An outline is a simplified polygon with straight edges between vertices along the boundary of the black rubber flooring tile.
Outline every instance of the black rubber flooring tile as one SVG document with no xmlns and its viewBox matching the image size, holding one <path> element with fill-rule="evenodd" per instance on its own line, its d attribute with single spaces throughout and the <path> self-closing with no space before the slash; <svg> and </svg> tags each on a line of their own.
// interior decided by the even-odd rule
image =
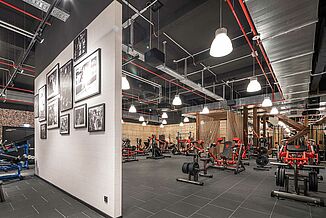
<svg viewBox="0 0 326 218">
<path fill-rule="evenodd" d="M 149 212 L 137 207 L 132 207 L 134 208 L 130 208 L 132 209 L 126 213 L 123 213 L 123 217 L 126 218 L 145 218 L 150 216 L 153 215 L 153 214 Z"/>
<path fill-rule="evenodd" d="M 169 204 L 165 202 L 164 202 L 156 199 L 152 199 L 138 206 L 143 209 L 144 209 L 153 213 L 156 213 L 161 210 L 167 207 Z"/>
<path fill-rule="evenodd" d="M 147 191 L 143 191 L 136 194 L 130 196 L 138 200 L 143 201 L 147 201 L 151 199 L 156 197 L 158 195 L 152 192 Z"/>
<path fill-rule="evenodd" d="M 188 197 L 183 200 L 183 202 L 184 202 L 194 205 L 201 207 L 207 204 L 210 200 L 210 199 L 197 196 L 193 195 L 192 195 Z"/>
<path fill-rule="evenodd" d="M 241 203 L 242 202 L 234 201 L 229 199 L 225 199 L 225 198 L 220 197 L 216 199 L 211 202 L 210 203 L 210 204 L 231 210 L 235 210 Z"/>
<path fill-rule="evenodd" d="M 153 199 L 155 199 L 159 200 L 168 204 L 173 204 L 178 201 L 179 201 L 185 197 L 181 196 L 180 196 L 173 193 L 165 193 L 167 194 L 162 194 L 158 195 Z"/>
<path fill-rule="evenodd" d="M 276 200 L 276 199 L 271 197 L 267 195 L 262 196 L 260 195 L 251 195 L 242 205 L 242 207 L 253 209 L 261 212 L 270 214 L 275 204 Z"/>
<path fill-rule="evenodd" d="M 250 209 L 242 208 L 240 207 L 239 209 L 235 211 L 231 217 L 234 218 L 254 218 L 252 217 L 257 218 L 269 218 L 269 214 L 267 214 L 255 211 Z"/>
<path fill-rule="evenodd" d="M 167 210 L 168 210 L 186 217 L 191 215 L 192 214 L 196 211 L 200 209 L 200 207 L 183 202 L 179 202 L 175 204 L 174 204 L 167 208 Z"/>
<path fill-rule="evenodd" d="M 181 216 L 172 212 L 165 210 L 161 210 L 160 212 L 155 214 L 149 217 L 152 218 L 182 218 L 185 216 Z"/>
<path fill-rule="evenodd" d="M 308 207 L 305 203 L 292 201 L 287 199 L 283 200 L 278 200 L 276 205 L 273 211 L 272 216 L 272 217 L 276 218 L 281 217 L 295 217 L 306 218 L 310 217 L 310 212 L 309 205 Z"/>
<path fill-rule="evenodd" d="M 195 213 L 198 213 L 207 217 L 214 218 L 226 218 L 231 215 L 233 211 L 232 210 L 228 210 L 224 208 L 219 207 L 212 205 L 208 205 L 202 208 L 198 211 Z"/>
</svg>

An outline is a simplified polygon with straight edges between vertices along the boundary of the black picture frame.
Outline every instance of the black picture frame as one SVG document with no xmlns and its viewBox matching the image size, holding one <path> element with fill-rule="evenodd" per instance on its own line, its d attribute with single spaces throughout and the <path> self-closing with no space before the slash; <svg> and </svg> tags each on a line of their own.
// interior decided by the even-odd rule
<svg viewBox="0 0 326 218">
<path fill-rule="evenodd" d="M 69 110 L 73 108 L 73 60 L 71 59 L 61 67 L 59 71 L 60 85 L 59 89 L 60 95 L 60 111 L 63 112 Z"/>
<path fill-rule="evenodd" d="M 39 116 L 39 96 L 37 93 L 34 97 L 34 118 L 38 118 Z"/>
<path fill-rule="evenodd" d="M 46 85 L 45 85 L 40 88 L 39 88 L 38 92 L 39 98 L 39 122 L 46 121 L 47 117 L 47 98 Z"/>
<path fill-rule="evenodd" d="M 87 126 L 87 104 L 81 104 L 83 105 L 75 106 L 73 111 L 74 119 L 74 127 L 75 129 L 82 128 L 86 128 Z M 83 109 L 84 111 L 84 115 L 83 117 L 84 123 L 76 125 L 77 124 L 76 120 L 78 119 L 76 112 L 76 110 L 78 110 L 79 109 Z"/>
<path fill-rule="evenodd" d="M 73 96 L 75 103 L 76 103 L 84 100 L 99 94 L 101 93 L 101 49 L 99 48 L 78 63 L 74 65 L 73 78 L 74 83 L 73 87 L 74 91 L 73 90 L 74 96 Z M 82 76 L 85 72 L 82 70 L 85 69 L 87 64 L 91 65 L 92 67 L 94 57 L 93 56 L 97 57 L 96 61 L 97 65 L 96 72 L 96 78 L 93 80 L 93 76 L 87 76 L 89 77 Z M 83 96 L 79 93 L 84 91 L 81 90 L 92 90 L 94 87 L 91 86 L 96 86 L 95 90 Z M 80 78 L 89 78 L 90 81 L 86 82 L 85 81 L 81 81 L 82 79 Z M 89 71 L 85 73 L 92 73 L 92 70 L 87 70 Z M 98 81 L 96 83 L 92 84 L 92 80 L 94 81 Z M 88 85 L 88 87 L 84 87 L 84 83 Z"/>
<path fill-rule="evenodd" d="M 79 33 L 77 37 L 74 39 L 73 44 L 73 60 L 76 61 L 81 58 L 81 57 L 87 53 L 87 29 L 85 29 L 80 33 Z"/>
<path fill-rule="evenodd" d="M 61 115 L 60 118 L 60 134 L 63 135 L 69 135 L 70 133 L 70 114 L 64 114 L 66 115 Z M 62 128 L 66 127 L 67 129 L 65 130 Z M 64 119 L 66 119 L 66 122 L 64 122 Z"/>
<path fill-rule="evenodd" d="M 47 106 L 47 129 L 54 129 L 59 128 L 60 122 L 59 117 L 60 119 L 59 112 L 59 98 L 58 96 L 48 101 Z M 53 125 L 52 122 L 55 122 Z"/>
<path fill-rule="evenodd" d="M 105 131 L 105 103 L 102 103 L 88 108 L 88 132 L 92 132 Z M 94 117 L 94 110 L 100 108 L 101 108 L 102 114 L 96 116 L 100 116 L 98 117 Z M 98 123 L 99 121 L 100 123 L 99 127 L 95 127 L 96 123 Z"/>
<path fill-rule="evenodd" d="M 47 94 L 47 100 L 48 100 L 58 95 L 60 90 L 59 90 L 60 85 L 59 70 L 59 64 L 56 64 L 46 75 Z M 56 79 L 57 79 L 57 83 L 56 83 L 54 88 L 52 88 L 53 86 L 50 81 L 50 76 L 53 76 L 51 75 L 55 75 Z M 54 91 L 51 90 L 54 89 Z"/>
<path fill-rule="evenodd" d="M 47 139 L 47 124 L 40 124 L 40 139 Z"/>
</svg>

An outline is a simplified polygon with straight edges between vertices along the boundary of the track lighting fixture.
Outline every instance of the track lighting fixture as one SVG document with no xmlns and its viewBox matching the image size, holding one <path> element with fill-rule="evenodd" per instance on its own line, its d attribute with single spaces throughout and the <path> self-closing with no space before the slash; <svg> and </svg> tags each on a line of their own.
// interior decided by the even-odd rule
<svg viewBox="0 0 326 218">
<path fill-rule="evenodd" d="M 185 117 L 183 121 L 184 123 L 188 123 L 189 122 L 189 118 L 187 117 Z"/>
</svg>

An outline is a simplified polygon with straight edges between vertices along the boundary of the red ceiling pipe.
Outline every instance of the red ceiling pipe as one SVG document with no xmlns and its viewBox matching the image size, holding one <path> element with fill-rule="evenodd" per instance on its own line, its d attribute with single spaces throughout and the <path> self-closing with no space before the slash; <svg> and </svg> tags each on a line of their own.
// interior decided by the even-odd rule
<svg viewBox="0 0 326 218">
<path fill-rule="evenodd" d="M 282 91 L 279 85 L 278 81 L 272 68 L 269 59 L 266 54 L 264 47 L 263 47 L 261 39 L 257 39 L 258 45 L 261 51 L 270 71 L 280 93 L 282 98 L 282 100 L 284 100 L 284 96 Z M 258 34 L 254 25 L 252 21 L 251 17 L 245 4 L 242 0 L 239 0 L 239 3 L 242 9 L 249 24 L 254 36 L 257 36 Z"/>
<path fill-rule="evenodd" d="M 255 52 L 254 48 L 249 39 L 248 36 L 247 36 L 242 24 L 241 23 L 237 15 L 231 2 L 231 0 L 227 0 L 227 3 L 231 10 L 244 36 L 252 52 Z M 272 91 L 273 101 L 274 99 L 274 89 L 270 82 L 264 69 L 258 57 L 256 55 L 255 58 L 265 76 L 266 80 L 268 83 Z"/>
<path fill-rule="evenodd" d="M 26 89 L 14 87 L 8 87 L 8 89 L 20 91 L 31 93 L 32 93 L 33 95 L 34 91 Z M 1 87 L 3 88 L 5 86 L 1 85 L 0 86 Z"/>
<path fill-rule="evenodd" d="M 160 78 L 177 86 L 183 89 L 191 92 L 201 97 L 206 99 L 206 96 L 201 95 L 195 92 L 195 91 L 180 85 L 180 84 L 177 83 L 173 81 L 169 80 L 166 78 L 146 68 L 133 62 L 130 62 L 130 64 L 131 64 L 138 67 L 139 68 L 144 70 Z M 128 61 L 127 59 L 123 58 L 123 60 Z"/>
<path fill-rule="evenodd" d="M 0 64 L 8 66 L 15 68 L 19 67 L 18 66 L 14 64 L 8 63 L 0 60 Z M 35 74 L 35 71 L 29 68 L 23 67 L 19 68 L 32 73 Z"/>
<path fill-rule="evenodd" d="M 3 101 L 15 103 L 22 103 L 30 105 L 35 105 L 33 103 L 20 100 L 11 99 L 5 98 L 0 98 L 0 101 L 4 102 Z"/>
<path fill-rule="evenodd" d="M 1 3 L 13 9 L 26 15 L 32 18 L 41 22 L 42 20 L 42 19 L 30 13 L 15 6 L 5 1 L 1 0 L 0 0 L 0 4 Z M 48 25 L 50 26 L 52 25 L 48 22 L 44 22 Z"/>
</svg>

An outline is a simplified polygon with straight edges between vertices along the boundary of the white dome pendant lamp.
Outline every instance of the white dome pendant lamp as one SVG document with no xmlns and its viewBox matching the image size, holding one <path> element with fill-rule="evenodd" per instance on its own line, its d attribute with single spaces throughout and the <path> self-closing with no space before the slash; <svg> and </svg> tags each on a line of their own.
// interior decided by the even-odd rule
<svg viewBox="0 0 326 218">
<path fill-rule="evenodd" d="M 250 81 L 247 87 L 247 92 L 251 93 L 252 92 L 256 92 L 261 90 L 261 86 L 257 79 L 257 77 L 255 75 L 255 59 L 257 55 L 257 52 L 256 51 L 252 54 L 253 58 L 253 76 L 254 77 L 250 78 Z"/>
<path fill-rule="evenodd" d="M 209 54 L 213 57 L 222 57 L 227 55 L 231 53 L 233 50 L 232 42 L 231 41 L 227 34 L 227 29 L 223 27 L 222 26 L 222 0 L 220 0 L 220 28 L 218 28 L 215 32 L 215 37 L 211 45 Z"/>
</svg>

